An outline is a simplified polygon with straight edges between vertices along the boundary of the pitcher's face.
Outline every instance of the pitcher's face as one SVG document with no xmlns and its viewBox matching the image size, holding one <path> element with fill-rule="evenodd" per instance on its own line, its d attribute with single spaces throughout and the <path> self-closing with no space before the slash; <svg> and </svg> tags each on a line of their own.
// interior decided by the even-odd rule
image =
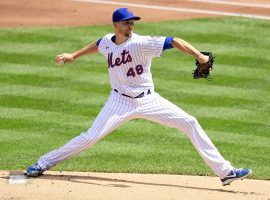
<svg viewBox="0 0 270 200">
<path fill-rule="evenodd" d="M 119 33 L 120 34 L 125 37 L 129 37 L 132 33 L 134 29 L 134 20 L 129 20 L 125 21 L 121 21 L 117 22 L 114 23 L 115 31 Z"/>
</svg>

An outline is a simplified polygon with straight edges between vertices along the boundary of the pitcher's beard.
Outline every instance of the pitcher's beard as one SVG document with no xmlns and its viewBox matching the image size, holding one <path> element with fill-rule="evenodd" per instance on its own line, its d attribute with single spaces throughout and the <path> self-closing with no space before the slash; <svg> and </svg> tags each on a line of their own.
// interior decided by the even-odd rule
<svg viewBox="0 0 270 200">
<path fill-rule="evenodd" d="M 131 36 L 133 31 L 129 31 L 131 32 L 125 32 L 124 35 L 126 37 L 130 37 Z"/>
</svg>

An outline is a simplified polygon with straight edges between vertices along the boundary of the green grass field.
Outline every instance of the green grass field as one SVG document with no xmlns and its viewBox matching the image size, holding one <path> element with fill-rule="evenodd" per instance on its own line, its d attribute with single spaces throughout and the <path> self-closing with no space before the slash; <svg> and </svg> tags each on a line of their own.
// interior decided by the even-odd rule
<svg viewBox="0 0 270 200">
<path fill-rule="evenodd" d="M 270 28 L 270 21 L 235 18 L 217 18 L 153 23 L 139 23 L 136 27 L 136 33 L 154 35 L 177 36 L 189 42 L 199 50 L 206 50 L 214 52 L 216 57 L 212 81 L 200 80 L 193 80 L 191 73 L 194 68 L 194 59 L 174 49 L 164 52 L 162 58 L 153 59 L 152 68 L 156 91 L 189 113 L 195 116 L 224 157 L 237 167 L 250 167 L 254 170 L 253 178 L 270 179 L 270 92 L 270 58 L 269 54 L 270 44 L 269 32 Z M 112 31 L 112 26 L 103 26 L 60 28 L 0 28 L 0 169 L 5 170 L 25 169 L 45 153 L 61 146 L 80 133 L 87 130 L 107 99 L 110 89 L 105 58 L 100 55 L 85 56 L 70 64 L 58 68 L 54 63 L 54 57 L 61 52 L 72 52 Z M 127 123 L 99 142 L 92 148 L 75 157 L 60 164 L 52 169 L 61 170 L 150 173 L 161 173 L 207 175 L 213 175 L 212 171 L 203 162 L 186 136 L 175 130 L 143 120 L 134 120 Z"/>
</svg>

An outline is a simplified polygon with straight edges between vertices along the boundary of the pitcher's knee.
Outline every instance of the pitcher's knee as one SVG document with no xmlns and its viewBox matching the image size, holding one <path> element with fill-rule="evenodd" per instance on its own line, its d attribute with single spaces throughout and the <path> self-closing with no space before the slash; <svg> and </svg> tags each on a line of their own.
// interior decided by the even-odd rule
<svg viewBox="0 0 270 200">
<path fill-rule="evenodd" d="M 198 122 L 196 118 L 192 116 L 189 116 L 186 120 L 187 123 L 192 124 L 197 124 Z"/>
<path fill-rule="evenodd" d="M 106 136 L 107 132 L 103 131 L 105 130 L 99 131 L 94 131 L 94 130 L 90 128 L 91 129 L 89 129 L 85 132 L 83 132 L 79 135 L 90 143 L 95 143 L 101 139 Z"/>
<path fill-rule="evenodd" d="M 180 131 L 184 131 L 185 132 L 191 128 L 196 126 L 198 123 L 197 119 L 194 117 L 189 115 L 185 118 L 183 118 L 179 119 L 179 123 L 178 121 L 177 126 Z"/>
<path fill-rule="evenodd" d="M 95 138 L 95 134 L 94 133 L 89 130 L 91 129 L 89 129 L 85 132 L 83 132 L 79 135 L 86 140 L 91 141 Z"/>
</svg>

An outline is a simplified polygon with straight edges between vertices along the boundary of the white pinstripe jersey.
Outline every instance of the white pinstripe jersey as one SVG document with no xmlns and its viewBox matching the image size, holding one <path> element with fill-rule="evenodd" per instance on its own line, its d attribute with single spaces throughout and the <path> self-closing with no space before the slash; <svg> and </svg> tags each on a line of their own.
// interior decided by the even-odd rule
<svg viewBox="0 0 270 200">
<path fill-rule="evenodd" d="M 159 37 L 143 36 L 132 33 L 129 39 L 123 43 L 119 45 L 115 44 L 112 40 L 113 34 L 108 34 L 103 37 L 98 46 L 99 52 L 104 55 L 108 62 L 108 67 L 110 82 L 112 89 L 117 89 L 121 93 L 134 97 L 145 91 L 149 89 L 154 90 L 154 86 L 150 69 L 151 67 L 151 61 L 153 57 L 160 57 L 163 50 L 163 47 L 166 37 Z"/>
</svg>

